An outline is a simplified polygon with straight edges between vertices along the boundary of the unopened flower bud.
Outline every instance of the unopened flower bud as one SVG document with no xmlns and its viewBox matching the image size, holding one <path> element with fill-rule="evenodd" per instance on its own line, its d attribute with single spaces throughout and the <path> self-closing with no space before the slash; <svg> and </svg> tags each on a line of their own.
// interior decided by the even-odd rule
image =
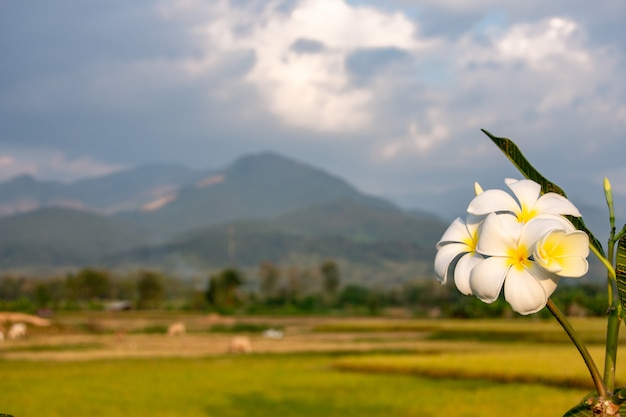
<svg viewBox="0 0 626 417">
<path fill-rule="evenodd" d="M 609 180 L 605 176 L 604 181 L 604 187 L 605 197 L 608 205 L 611 207 L 613 206 L 612 188 Z"/>
<path fill-rule="evenodd" d="M 474 187 L 475 195 L 477 196 L 483 192 L 483 190 L 479 183 L 475 182 Z"/>
</svg>

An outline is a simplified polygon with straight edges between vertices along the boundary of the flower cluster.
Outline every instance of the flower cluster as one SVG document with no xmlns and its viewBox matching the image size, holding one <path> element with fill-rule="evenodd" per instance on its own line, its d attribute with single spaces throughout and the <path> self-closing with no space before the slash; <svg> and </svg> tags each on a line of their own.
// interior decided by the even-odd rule
<svg viewBox="0 0 626 417">
<path fill-rule="evenodd" d="M 513 191 L 514 197 L 500 189 L 483 191 L 477 185 L 477 196 L 469 203 L 466 220 L 455 219 L 437 244 L 437 254 L 435 258 L 435 272 L 443 285 L 451 277 L 459 291 L 467 295 L 474 295 L 484 302 L 491 303 L 497 299 L 504 286 L 504 297 L 515 311 L 524 315 L 534 313 L 542 309 L 554 291 L 561 277 L 582 277 L 588 270 L 589 239 L 586 233 L 578 230 L 565 216 L 581 216 L 576 207 L 564 197 L 555 193 L 541 194 L 541 187 L 535 181 L 506 179 L 505 184 Z"/>
</svg>

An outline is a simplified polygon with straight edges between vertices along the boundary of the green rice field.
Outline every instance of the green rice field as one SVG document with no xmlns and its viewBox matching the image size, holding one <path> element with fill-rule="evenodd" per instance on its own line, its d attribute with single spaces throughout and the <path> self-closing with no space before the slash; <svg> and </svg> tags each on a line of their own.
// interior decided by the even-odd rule
<svg viewBox="0 0 626 417">
<path fill-rule="evenodd" d="M 100 320 L 104 330 L 94 334 L 86 334 L 81 326 L 71 327 L 81 319 L 75 316 L 61 321 L 56 331 L 34 329 L 27 340 L 5 342 L 0 349 L 0 412 L 16 416 L 224 416 L 423 416 L 427 415 L 482 416 L 561 416 L 594 388 L 576 349 L 560 336 L 551 322 L 510 321 L 373 320 L 311 318 L 290 319 L 246 318 L 220 323 L 220 331 L 213 332 L 203 317 L 182 317 L 189 325 L 187 334 L 178 338 L 138 331 L 139 327 L 152 328 L 167 318 L 124 316 L 125 324 L 106 317 L 89 317 L 90 322 Z M 249 355 L 229 355 L 223 347 L 233 335 L 223 331 L 225 325 L 247 324 L 240 329 L 259 329 L 270 326 L 283 328 L 286 336 L 280 340 L 267 340 L 252 330 L 247 333 L 255 350 Z M 602 353 L 598 319 L 575 323 L 590 340 L 592 353 L 602 367 Z M 107 328 L 134 327 L 128 334 L 108 332 Z M 626 381 L 626 372 L 618 372 L 618 381 Z M 473 337 L 467 329 L 474 329 L 482 338 Z"/>
</svg>

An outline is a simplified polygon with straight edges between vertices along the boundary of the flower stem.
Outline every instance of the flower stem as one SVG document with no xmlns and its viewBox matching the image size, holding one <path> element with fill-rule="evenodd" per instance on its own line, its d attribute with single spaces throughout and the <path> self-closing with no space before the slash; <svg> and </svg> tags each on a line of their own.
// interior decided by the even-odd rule
<svg viewBox="0 0 626 417">
<path fill-rule="evenodd" d="M 619 330 L 621 322 L 621 315 L 617 306 L 610 306 L 608 314 L 606 348 L 605 360 L 604 381 L 608 392 L 613 392 L 615 385 L 615 377 L 616 361 L 618 344 Z"/>
<path fill-rule="evenodd" d="M 616 282 L 616 273 L 615 269 L 612 264 L 612 253 L 613 247 L 612 240 L 609 240 L 609 257 L 611 257 L 611 260 L 608 259 L 599 252 L 593 245 L 589 245 L 590 249 L 603 264 L 607 270 L 607 297 L 608 305 L 607 303 L 609 309 L 614 307 L 615 303 L 614 286 Z"/>
<path fill-rule="evenodd" d="M 613 392 L 615 385 L 615 375 L 619 330 L 622 319 L 620 299 L 613 295 L 613 289 L 617 282 L 616 271 L 613 265 L 615 238 L 614 218 L 612 212 L 612 205 L 608 204 L 611 211 L 611 227 L 610 237 L 608 241 L 607 257 L 602 259 L 607 269 L 608 275 L 609 303 L 608 312 L 607 331 L 605 357 L 604 381 L 608 391 Z"/>
<path fill-rule="evenodd" d="M 615 280 L 616 278 L 616 273 L 614 267 L 593 245 L 589 245 L 590 249 L 603 264 L 606 268 L 608 272 L 610 279 Z"/>
<path fill-rule="evenodd" d="M 576 332 L 560 309 L 555 305 L 553 301 L 549 298 L 547 302 L 547 306 L 549 310 L 566 332 L 580 353 L 589 371 L 597 392 L 601 398 L 608 398 L 608 392 L 597 367 L 584 343 Z"/>
</svg>

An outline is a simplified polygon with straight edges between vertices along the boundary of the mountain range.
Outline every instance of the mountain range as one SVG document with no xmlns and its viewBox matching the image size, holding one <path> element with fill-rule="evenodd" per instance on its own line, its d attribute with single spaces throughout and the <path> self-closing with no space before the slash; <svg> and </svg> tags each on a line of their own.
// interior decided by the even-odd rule
<svg viewBox="0 0 626 417">
<path fill-rule="evenodd" d="M 29 176 L 21 176 L 0 184 L 0 266 L 5 269 L 23 268 L 100 266 L 110 268 L 152 267 L 173 271 L 200 271 L 234 265 L 252 269 L 264 261 L 280 264 L 316 262 L 331 258 L 356 271 L 368 271 L 379 276 L 430 273 L 435 243 L 447 226 L 447 222 L 430 213 L 403 210 L 387 200 L 362 193 L 343 179 L 317 168 L 274 153 L 267 152 L 244 156 L 221 169 L 193 170 L 177 165 L 151 165 L 68 184 L 38 180 Z"/>
</svg>

